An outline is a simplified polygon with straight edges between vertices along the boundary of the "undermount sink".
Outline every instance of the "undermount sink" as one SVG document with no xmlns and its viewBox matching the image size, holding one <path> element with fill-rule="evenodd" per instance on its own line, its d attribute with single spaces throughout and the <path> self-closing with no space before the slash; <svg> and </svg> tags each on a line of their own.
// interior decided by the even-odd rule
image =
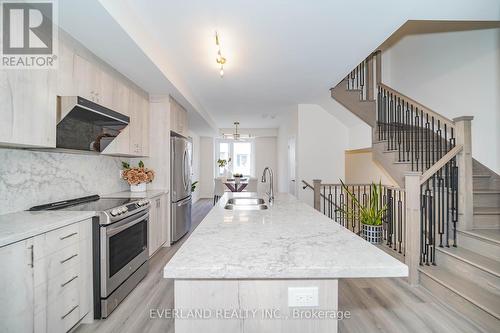
<svg viewBox="0 0 500 333">
<path fill-rule="evenodd" d="M 258 210 L 265 210 L 269 207 L 265 204 L 265 200 L 261 198 L 256 198 L 242 197 L 240 198 L 229 198 L 224 208 L 228 210 L 241 210 L 245 211 Z"/>
<path fill-rule="evenodd" d="M 268 206 L 264 204 L 229 204 L 229 203 L 225 205 L 224 208 L 228 210 L 241 210 L 245 211 L 260 210 L 264 210 L 268 209 Z"/>
<path fill-rule="evenodd" d="M 264 199 L 258 198 L 232 198 L 227 201 L 228 206 L 229 205 L 261 205 L 265 204 L 265 203 Z"/>
</svg>

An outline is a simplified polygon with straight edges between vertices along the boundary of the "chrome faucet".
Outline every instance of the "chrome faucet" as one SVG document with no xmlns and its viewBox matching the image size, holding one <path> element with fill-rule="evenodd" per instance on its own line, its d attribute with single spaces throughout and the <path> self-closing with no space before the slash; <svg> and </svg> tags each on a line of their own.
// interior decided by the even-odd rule
<svg viewBox="0 0 500 333">
<path fill-rule="evenodd" d="M 269 191 L 267 194 L 269 197 L 269 201 L 271 204 L 274 200 L 273 181 L 273 172 L 271 168 L 267 167 L 266 167 L 263 172 L 261 182 L 266 182 L 266 171 L 268 171 L 270 176 L 270 186 Z"/>
</svg>

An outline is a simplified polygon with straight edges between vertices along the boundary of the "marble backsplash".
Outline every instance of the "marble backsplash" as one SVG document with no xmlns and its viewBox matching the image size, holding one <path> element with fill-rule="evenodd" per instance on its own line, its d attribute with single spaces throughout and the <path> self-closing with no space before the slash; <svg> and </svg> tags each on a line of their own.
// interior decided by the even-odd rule
<svg viewBox="0 0 500 333">
<path fill-rule="evenodd" d="M 58 152 L 35 151 L 20 149 L 8 149 L 0 148 L 0 214 L 3 214 L 23 210 L 36 205 L 94 194 L 105 194 L 123 191 L 129 189 L 128 184 L 119 178 L 119 172 L 122 160 L 129 160 L 124 158 L 94 155 L 71 154 Z"/>
</svg>

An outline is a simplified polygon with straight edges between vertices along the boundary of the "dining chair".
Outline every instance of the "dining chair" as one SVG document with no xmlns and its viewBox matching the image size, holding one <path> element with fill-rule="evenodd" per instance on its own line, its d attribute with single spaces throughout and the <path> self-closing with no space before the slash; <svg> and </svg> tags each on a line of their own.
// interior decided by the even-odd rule
<svg viewBox="0 0 500 333">
<path fill-rule="evenodd" d="M 214 199 L 213 204 L 215 205 L 217 202 L 224 194 L 226 186 L 225 187 L 224 181 L 223 179 L 219 177 L 220 178 L 214 178 Z"/>
<path fill-rule="evenodd" d="M 244 190 L 244 191 L 249 192 L 257 192 L 258 180 L 257 178 L 251 177 L 248 180 L 248 184 Z"/>
</svg>

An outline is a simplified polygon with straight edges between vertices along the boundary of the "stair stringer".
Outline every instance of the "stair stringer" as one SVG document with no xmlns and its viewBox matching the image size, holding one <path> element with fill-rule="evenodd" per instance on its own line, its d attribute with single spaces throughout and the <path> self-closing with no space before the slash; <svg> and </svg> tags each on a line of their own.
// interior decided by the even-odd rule
<svg viewBox="0 0 500 333">
<path fill-rule="evenodd" d="M 366 101 L 360 100 L 360 90 L 347 90 L 346 88 L 347 82 L 344 80 L 335 87 L 331 89 L 331 94 L 332 98 L 342 105 L 359 118 L 373 128 L 375 128 L 376 124 L 376 100 L 370 100 Z"/>
</svg>

